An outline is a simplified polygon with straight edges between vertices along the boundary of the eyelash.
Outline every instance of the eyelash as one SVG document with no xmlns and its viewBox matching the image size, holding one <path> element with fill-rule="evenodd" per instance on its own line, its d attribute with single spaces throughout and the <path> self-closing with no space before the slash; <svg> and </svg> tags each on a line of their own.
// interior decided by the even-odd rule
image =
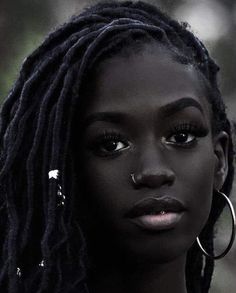
<svg viewBox="0 0 236 293">
<path fill-rule="evenodd" d="M 181 123 L 171 127 L 171 135 L 169 135 L 165 141 L 168 144 L 172 144 L 178 146 L 187 148 L 192 146 L 197 143 L 197 138 L 206 136 L 208 133 L 208 131 L 204 126 L 193 123 L 185 122 L 187 123 Z M 180 143 L 168 141 L 169 138 L 176 135 L 180 134 L 184 134 L 195 136 L 194 137 L 190 142 Z"/>
<path fill-rule="evenodd" d="M 104 157 L 117 155 L 117 154 L 121 152 L 121 151 L 116 151 L 110 152 L 102 151 L 101 148 L 102 144 L 104 144 L 107 142 L 122 142 L 122 143 L 127 145 L 128 147 L 127 139 L 121 134 L 116 131 L 110 130 L 112 131 L 105 131 L 94 140 L 91 145 L 90 149 L 96 154 Z"/>
<path fill-rule="evenodd" d="M 189 148 L 193 146 L 197 143 L 197 138 L 206 136 L 208 134 L 208 130 L 204 127 L 195 123 L 185 122 L 187 123 L 180 123 L 171 127 L 170 128 L 170 135 L 167 135 L 164 139 L 165 143 L 176 146 L 185 148 Z M 121 134 L 113 130 L 109 131 L 105 130 L 102 134 L 97 137 L 91 144 L 89 148 L 97 155 L 105 157 L 119 155 L 123 150 L 128 148 L 130 144 L 128 140 Z M 114 142 L 118 143 L 121 142 L 127 146 L 117 151 L 109 151 L 101 150 L 102 146 L 107 142 Z M 192 135 L 195 137 L 189 142 L 180 143 L 176 142 L 170 141 L 168 140 L 173 136 L 184 133 L 188 135 Z"/>
</svg>

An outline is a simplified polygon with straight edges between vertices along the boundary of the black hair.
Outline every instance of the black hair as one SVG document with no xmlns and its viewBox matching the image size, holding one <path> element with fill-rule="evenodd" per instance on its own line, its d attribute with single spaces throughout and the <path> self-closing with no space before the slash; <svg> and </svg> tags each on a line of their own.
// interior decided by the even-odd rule
<svg viewBox="0 0 236 293">
<path fill-rule="evenodd" d="M 230 123 L 226 115 L 225 108 L 217 83 L 217 73 L 220 69 L 211 58 L 203 44 L 189 31 L 186 25 L 173 20 L 155 7 L 143 2 L 101 2 L 86 10 L 49 35 L 40 47 L 27 58 L 22 66 L 19 77 L 4 103 L 1 110 L 0 149 L 0 186 L 1 190 L 0 203 L 0 230 L 1 234 L 0 245 L 0 291 L 13 293 L 22 292 L 88 292 L 86 269 L 86 242 L 77 220 L 75 202 L 77 189 L 76 168 L 73 153 L 73 125 L 83 97 L 81 89 L 89 80 L 89 76 L 96 64 L 107 58 L 118 54 L 120 49 L 128 47 L 134 49 L 136 43 L 151 42 L 155 41 L 179 55 L 180 62 L 192 64 L 196 68 L 208 85 L 208 98 L 212 108 L 212 126 L 215 134 L 224 129 L 230 137 L 228 158 L 229 170 L 221 192 L 230 194 L 234 174 L 233 159 L 234 155 Z M 215 261 L 207 257 L 203 262 L 203 255 L 195 242 L 187 254 L 186 273 L 187 290 L 192 293 L 199 292 L 205 293 L 209 291 Z M 201 235 L 201 240 L 207 252 L 214 253 L 213 237 L 215 223 L 225 206 L 214 194 L 210 218 Z M 49 180 L 48 175 L 49 170 L 60 170 L 59 180 Z M 64 206 L 58 202 L 58 189 L 60 185 L 66 197 Z"/>
</svg>

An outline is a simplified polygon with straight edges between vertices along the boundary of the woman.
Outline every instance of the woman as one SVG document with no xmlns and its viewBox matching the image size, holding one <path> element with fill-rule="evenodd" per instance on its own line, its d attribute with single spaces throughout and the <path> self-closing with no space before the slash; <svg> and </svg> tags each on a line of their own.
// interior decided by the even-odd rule
<svg viewBox="0 0 236 293">
<path fill-rule="evenodd" d="M 162 13 L 156 8 L 142 2 L 109 2 L 90 8 L 51 34 L 39 48 L 24 62 L 20 76 L 2 107 L 1 118 L 1 236 L 1 263 L 0 288 L 5 292 L 141 292 L 208 292 L 214 267 L 214 253 L 213 240 L 215 223 L 227 202 L 223 194 L 230 195 L 233 177 L 233 149 L 230 125 L 216 80 L 218 68 L 201 42 L 183 26 Z M 226 251 L 231 247 L 234 236 L 232 232 L 231 242 Z"/>
</svg>

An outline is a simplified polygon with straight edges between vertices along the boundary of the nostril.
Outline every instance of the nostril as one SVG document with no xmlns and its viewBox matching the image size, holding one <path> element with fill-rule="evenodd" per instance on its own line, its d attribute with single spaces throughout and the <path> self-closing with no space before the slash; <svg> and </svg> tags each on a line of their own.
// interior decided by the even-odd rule
<svg viewBox="0 0 236 293">
<path fill-rule="evenodd" d="M 167 185 L 170 186 L 174 183 L 175 179 L 175 177 L 174 173 L 170 171 L 171 172 L 163 172 L 159 173 L 147 172 L 140 173 L 136 175 L 132 174 L 135 180 L 136 181 L 132 180 L 136 186 L 136 187 L 140 186 L 155 187 L 159 187 L 163 185 Z"/>
</svg>

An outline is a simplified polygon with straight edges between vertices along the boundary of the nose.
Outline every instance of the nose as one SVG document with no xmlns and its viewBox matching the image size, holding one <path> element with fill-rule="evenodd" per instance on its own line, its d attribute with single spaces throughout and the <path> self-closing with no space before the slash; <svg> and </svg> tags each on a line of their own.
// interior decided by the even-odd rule
<svg viewBox="0 0 236 293">
<path fill-rule="evenodd" d="M 169 160 L 165 158 L 161 151 L 156 149 L 154 150 L 146 149 L 145 153 L 140 156 L 139 167 L 135 173 L 134 171 L 133 183 L 136 188 L 144 186 L 150 188 L 158 188 L 164 185 L 170 186 L 174 183 L 175 179 L 175 174 L 168 164 Z"/>
</svg>

